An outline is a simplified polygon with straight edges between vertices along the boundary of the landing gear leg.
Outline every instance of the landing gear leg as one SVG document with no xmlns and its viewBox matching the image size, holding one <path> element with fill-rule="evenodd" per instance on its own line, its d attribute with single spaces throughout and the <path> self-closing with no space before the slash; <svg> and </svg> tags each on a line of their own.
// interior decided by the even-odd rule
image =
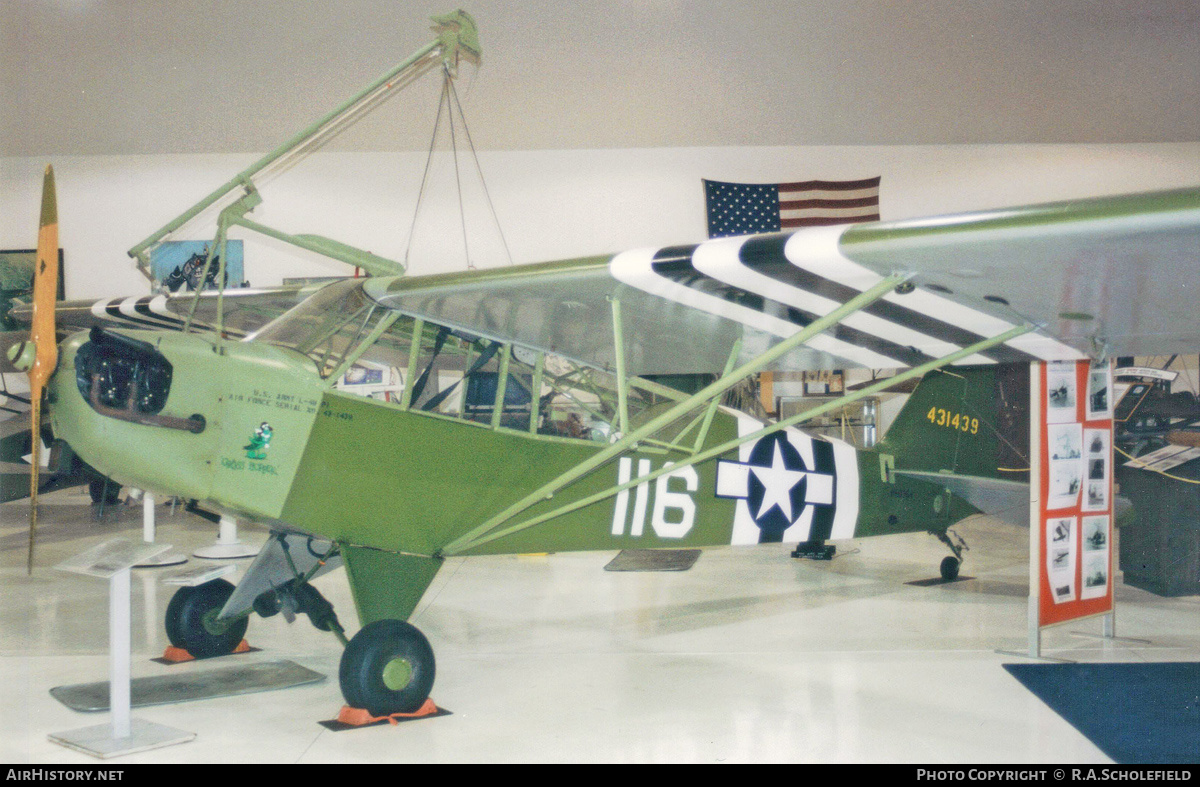
<svg viewBox="0 0 1200 787">
<path fill-rule="evenodd" d="M 307 614 L 313 626 L 318 630 L 332 632 L 345 647 L 348 643 L 331 603 L 312 585 L 307 582 L 292 580 L 280 587 L 263 593 L 254 600 L 253 607 L 254 611 L 264 618 L 272 616 L 287 608 L 285 615 L 290 623 L 298 613 Z"/>
<path fill-rule="evenodd" d="M 836 552 L 836 546 L 832 545 L 826 545 L 824 539 L 816 539 L 800 543 L 790 555 L 794 558 L 805 558 L 815 560 L 831 560 L 834 556 Z"/>
<path fill-rule="evenodd" d="M 962 560 L 962 553 L 970 549 L 958 534 L 947 529 L 943 531 L 931 531 L 936 537 L 950 548 L 954 555 L 945 557 L 940 565 L 940 574 L 945 582 L 951 582 L 957 578 Z"/>
</svg>

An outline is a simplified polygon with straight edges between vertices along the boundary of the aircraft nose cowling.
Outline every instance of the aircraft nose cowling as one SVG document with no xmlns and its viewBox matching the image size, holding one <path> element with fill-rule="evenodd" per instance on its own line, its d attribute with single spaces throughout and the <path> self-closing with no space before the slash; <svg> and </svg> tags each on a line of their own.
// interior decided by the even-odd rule
<svg viewBox="0 0 1200 787">
<path fill-rule="evenodd" d="M 212 344 L 194 336 L 173 336 L 170 348 L 162 348 L 160 334 L 136 331 L 120 332 L 95 328 L 91 332 L 72 335 L 62 344 L 62 363 L 49 384 L 52 421 L 56 434 L 70 444 L 79 456 L 103 474 L 126 485 L 191 498 L 206 498 L 211 484 L 211 453 L 214 446 L 213 417 L 219 400 L 212 365 Z"/>
<path fill-rule="evenodd" d="M 102 415 L 139 424 L 200 433 L 205 429 L 206 419 L 199 412 L 185 418 L 161 414 L 171 389 L 174 367 L 151 343 L 94 327 L 89 334 L 89 341 L 81 346 L 75 356 L 76 383 L 80 393 L 92 408 Z"/>
</svg>

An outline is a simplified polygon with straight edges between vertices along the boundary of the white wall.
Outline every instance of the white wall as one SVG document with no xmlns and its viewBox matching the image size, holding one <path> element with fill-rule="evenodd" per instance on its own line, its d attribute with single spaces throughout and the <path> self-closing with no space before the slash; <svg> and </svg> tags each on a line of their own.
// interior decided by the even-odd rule
<svg viewBox="0 0 1200 787">
<path fill-rule="evenodd" d="M 1200 143 L 1124 145 L 997 145 L 874 147 L 690 148 L 481 152 L 480 165 L 514 262 L 522 263 L 614 252 L 631 247 L 700 241 L 706 234 L 701 178 L 754 182 L 882 176 L 881 210 L 884 220 L 1053 200 L 1200 184 Z M 147 293 L 147 284 L 124 252 L 255 160 L 258 154 L 103 157 L 0 158 L 0 249 L 35 246 L 41 172 L 47 162 L 54 164 L 58 187 L 61 243 L 65 250 L 68 299 Z M 267 201 L 250 217 L 286 231 L 324 234 L 398 260 L 404 257 L 425 161 L 424 153 L 320 153 L 260 187 Z M 452 160 L 440 154 L 414 238 L 409 270 L 413 275 L 466 268 Z M 297 257 L 275 242 L 246 245 L 247 278 L 256 286 L 271 286 L 290 276 L 338 275 L 349 271 L 339 263 Z M 470 160 L 460 159 L 473 262 L 478 268 L 508 264 Z M 211 225 L 196 224 L 177 239 L 209 238 Z"/>
</svg>

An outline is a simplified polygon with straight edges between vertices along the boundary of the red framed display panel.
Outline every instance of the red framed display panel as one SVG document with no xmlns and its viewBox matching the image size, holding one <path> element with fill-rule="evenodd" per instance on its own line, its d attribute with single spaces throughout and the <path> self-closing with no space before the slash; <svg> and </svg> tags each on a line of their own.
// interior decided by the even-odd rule
<svg viewBox="0 0 1200 787">
<path fill-rule="evenodd" d="M 1031 427 L 1037 430 L 1037 500 L 1031 505 L 1032 525 L 1031 576 L 1036 574 L 1037 626 L 1046 627 L 1113 612 L 1113 461 L 1112 374 L 1110 365 L 1079 362 L 1033 364 L 1031 394 L 1039 398 L 1035 408 L 1040 414 Z"/>
</svg>

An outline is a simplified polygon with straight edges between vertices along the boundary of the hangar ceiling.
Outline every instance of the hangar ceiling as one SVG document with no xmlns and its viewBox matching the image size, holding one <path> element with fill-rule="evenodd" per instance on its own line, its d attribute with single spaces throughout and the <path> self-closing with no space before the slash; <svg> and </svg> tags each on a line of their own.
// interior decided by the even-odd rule
<svg viewBox="0 0 1200 787">
<path fill-rule="evenodd" d="M 724 2 L 717 0 L 464 0 L 463 8 L 476 17 L 484 54 L 482 69 L 465 68 L 458 88 L 479 149 L 541 149 L 784 145 L 1175 142 L 1200 140 L 1200 0 L 921 0 L 917 2 L 795 0 Z M 421 4 L 379 0 L 304 2 L 300 0 L 0 0 L 0 156 L 255 152 L 269 149 L 431 39 L 427 17 L 453 10 L 453 1 Z M 438 86 L 432 87 L 334 143 L 342 150 L 422 150 L 428 145 Z"/>
</svg>

